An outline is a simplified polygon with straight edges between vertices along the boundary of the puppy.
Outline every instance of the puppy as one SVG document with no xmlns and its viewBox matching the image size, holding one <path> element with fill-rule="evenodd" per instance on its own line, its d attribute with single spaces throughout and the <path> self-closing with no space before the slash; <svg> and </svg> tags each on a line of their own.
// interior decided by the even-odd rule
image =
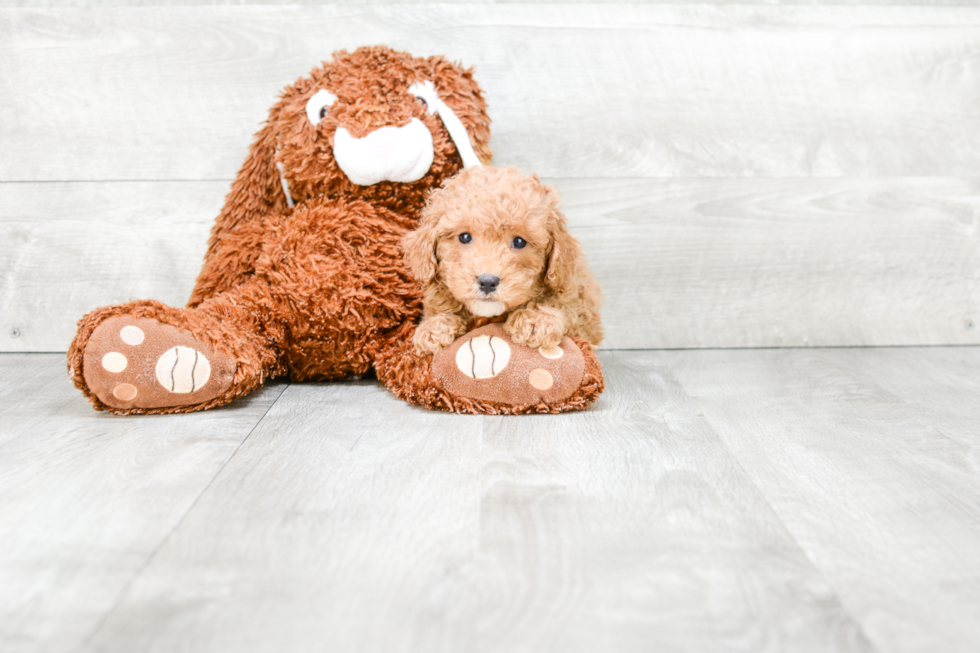
<svg viewBox="0 0 980 653">
<path fill-rule="evenodd" d="M 569 234 L 556 190 L 541 183 L 536 174 L 528 177 L 515 168 L 479 166 L 465 169 L 431 194 L 421 216 L 419 228 L 405 236 L 402 243 L 406 261 L 416 279 L 424 285 L 423 318 L 414 335 L 414 346 L 420 354 L 435 354 L 472 328 L 482 318 L 506 319 L 503 327 L 516 344 L 549 349 L 557 346 L 565 334 L 598 344 L 603 336 L 599 313 L 601 290 L 585 263 L 579 243 Z"/>
</svg>

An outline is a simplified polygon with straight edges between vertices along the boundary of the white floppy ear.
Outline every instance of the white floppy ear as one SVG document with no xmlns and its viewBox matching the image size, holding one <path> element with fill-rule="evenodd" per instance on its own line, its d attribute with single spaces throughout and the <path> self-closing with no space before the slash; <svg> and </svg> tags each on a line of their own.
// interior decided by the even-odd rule
<svg viewBox="0 0 980 653">
<path fill-rule="evenodd" d="M 462 159 L 464 168 L 482 165 L 473 148 L 466 128 L 452 109 L 441 100 L 431 81 L 416 82 L 409 88 L 409 92 L 426 103 L 428 113 L 435 113 L 441 118 Z"/>
</svg>

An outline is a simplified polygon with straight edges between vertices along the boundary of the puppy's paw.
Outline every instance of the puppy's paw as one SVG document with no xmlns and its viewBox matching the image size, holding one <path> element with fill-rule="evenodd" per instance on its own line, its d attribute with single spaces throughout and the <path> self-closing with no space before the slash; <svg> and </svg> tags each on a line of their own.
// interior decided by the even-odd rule
<svg viewBox="0 0 980 653">
<path fill-rule="evenodd" d="M 437 353 L 454 342 L 455 339 L 465 331 L 465 324 L 458 316 L 442 314 L 425 318 L 418 326 L 413 337 L 413 343 L 418 354 L 423 355 Z"/>
<path fill-rule="evenodd" d="M 565 318 L 559 310 L 546 306 L 538 306 L 533 308 L 521 309 L 511 314 L 505 323 L 504 328 L 514 342 L 533 348 L 541 347 L 547 349 L 551 349 L 558 346 L 566 332 Z"/>
</svg>

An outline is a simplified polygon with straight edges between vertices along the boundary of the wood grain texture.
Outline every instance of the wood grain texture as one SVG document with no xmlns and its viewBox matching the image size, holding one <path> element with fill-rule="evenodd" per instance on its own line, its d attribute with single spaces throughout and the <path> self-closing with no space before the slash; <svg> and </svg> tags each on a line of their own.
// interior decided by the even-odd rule
<svg viewBox="0 0 980 653">
<path fill-rule="evenodd" d="M 0 341 L 0 350 L 27 351 L 66 351 L 74 335 L 76 321 L 93 308 L 139 298 L 153 298 L 179 307 L 185 304 L 202 263 L 210 229 L 230 182 L 170 182 L 158 183 L 94 183 L 0 184 Z"/>
<path fill-rule="evenodd" d="M 66 377 L 63 355 L 0 355 L 0 579 L 0 649 L 7 653 L 46 651 L 75 651 L 110 611 L 133 578 L 151 558 L 276 399 L 284 386 L 269 386 L 229 408 L 192 415 L 127 419 L 96 413 Z"/>
<path fill-rule="evenodd" d="M 980 187 L 973 181 L 922 179 L 853 180 L 620 180 L 606 184 L 562 182 L 564 197 L 597 276 L 607 295 L 603 318 L 609 324 L 609 348 L 653 348 L 958 344 L 980 344 L 980 205 Z"/>
<path fill-rule="evenodd" d="M 606 352 L 602 358 L 609 388 L 594 409 L 585 413 L 521 420 L 487 420 L 483 438 L 484 457 L 480 541 L 482 599 L 478 625 L 486 651 L 874 651 L 835 594 L 774 517 L 769 506 L 656 354 L 648 352 Z"/>
<path fill-rule="evenodd" d="M 593 409 L 579 414 L 517 418 L 461 417 L 416 410 L 397 401 L 372 381 L 271 387 L 234 408 L 184 416 L 116 418 L 94 413 L 64 379 L 62 356 L 0 354 L 0 641 L 3 652 L 227 650 L 436 651 L 890 651 L 973 651 L 978 640 L 980 493 L 978 467 L 980 347 L 883 349 L 603 352 L 608 389 Z"/>
<path fill-rule="evenodd" d="M 423 411 L 399 402 L 374 382 L 290 385 L 267 417 L 230 464 L 92 639 L 87 651 L 224 651 L 315 650 L 360 652 L 475 651 L 472 564 L 478 541 L 481 419 Z"/>
<path fill-rule="evenodd" d="M 875 646 L 884 651 L 974 651 L 980 638 L 980 626 L 974 617 L 980 610 L 980 548 L 980 461 L 975 454 L 980 424 L 973 409 L 968 429 L 951 436 L 945 425 L 933 426 L 935 408 L 914 406 L 875 382 L 875 377 L 889 377 L 902 386 L 909 377 L 921 377 L 918 385 L 938 395 L 941 387 L 949 394 L 946 402 L 976 405 L 978 349 L 964 350 L 914 350 L 909 354 L 860 350 L 676 352 L 661 355 L 712 425 L 809 557 L 823 573 Z M 951 362 L 970 381 L 956 386 L 943 381 Z"/>
<path fill-rule="evenodd" d="M 560 189 L 573 232 L 581 241 L 605 293 L 606 349 L 919 344 L 968 344 L 980 341 L 980 186 L 973 180 L 909 178 L 876 180 L 797 179 L 667 180 L 545 179 Z M 0 184 L 0 320 L 0 351 L 64 351 L 73 336 L 75 321 L 92 308 L 133 298 L 152 298 L 183 306 L 200 266 L 210 225 L 219 208 L 229 182 L 107 182 L 103 183 Z"/>
<path fill-rule="evenodd" d="M 980 7 L 781 6 L 633 4 L 613 7 L 601 5 L 172 6 L 0 9 L 0 181 L 229 179 L 238 169 L 246 149 L 277 92 L 336 49 L 381 42 L 422 55 L 443 53 L 476 68 L 489 100 L 498 163 L 520 165 L 549 177 L 796 176 L 973 176 L 979 165 L 978 68 L 971 64 L 980 48 Z"/>
<path fill-rule="evenodd" d="M 603 360 L 619 391 L 603 397 L 596 410 L 576 415 L 522 419 L 457 417 L 416 410 L 399 403 L 372 383 L 291 386 L 136 582 L 91 641 L 89 651 L 305 650 L 311 646 L 333 651 L 638 651 L 663 650 L 762 651 L 872 651 L 832 591 L 802 554 L 736 463 L 661 368 L 606 355 Z"/>
<path fill-rule="evenodd" d="M 861 360 L 869 360 L 872 364 L 861 367 L 860 371 L 884 389 L 919 410 L 931 427 L 955 443 L 972 469 L 980 469 L 980 400 L 980 349 L 959 347 L 922 350 L 918 349 L 905 350 L 885 349 L 869 351 L 862 355 Z"/>
</svg>

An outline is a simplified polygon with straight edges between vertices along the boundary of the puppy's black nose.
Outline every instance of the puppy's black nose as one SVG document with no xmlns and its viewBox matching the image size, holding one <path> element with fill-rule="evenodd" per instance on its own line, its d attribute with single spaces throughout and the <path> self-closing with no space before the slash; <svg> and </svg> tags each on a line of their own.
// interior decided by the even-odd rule
<svg viewBox="0 0 980 653">
<path fill-rule="evenodd" d="M 498 286 L 500 281 L 500 277 L 485 275 L 480 275 L 477 280 L 481 292 L 486 295 L 491 294 Z"/>
</svg>

